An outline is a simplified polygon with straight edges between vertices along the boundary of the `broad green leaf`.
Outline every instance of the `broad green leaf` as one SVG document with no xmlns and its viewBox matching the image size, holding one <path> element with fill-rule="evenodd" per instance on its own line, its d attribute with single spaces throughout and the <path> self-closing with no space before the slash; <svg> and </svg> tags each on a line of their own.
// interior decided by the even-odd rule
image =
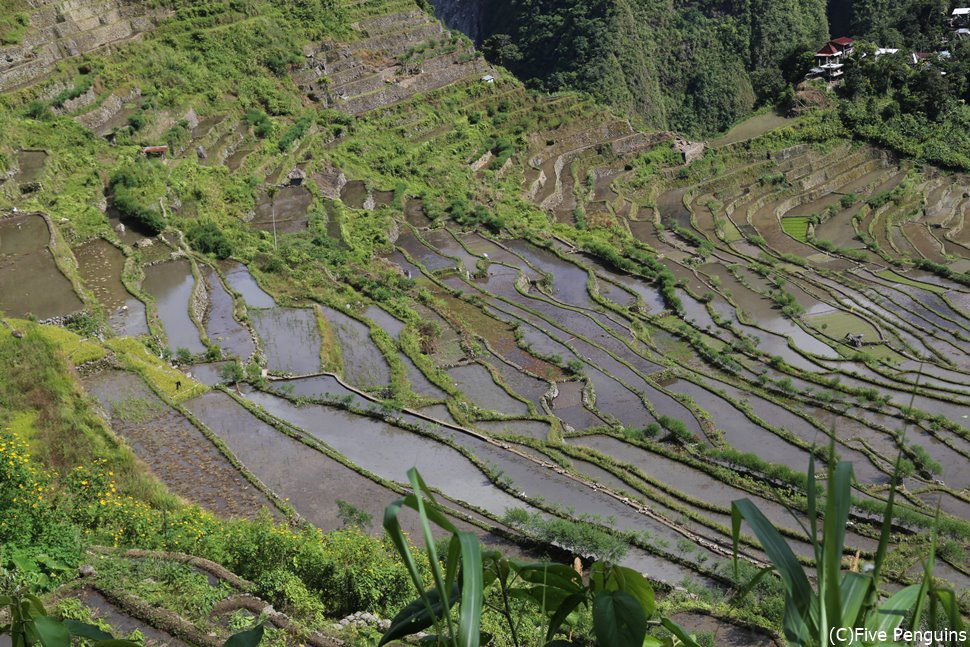
<svg viewBox="0 0 970 647">
<path fill-rule="evenodd" d="M 681 627 L 676 623 L 667 617 L 661 619 L 661 625 L 669 631 L 681 641 L 685 647 L 699 647 L 698 643 Z"/>
<path fill-rule="evenodd" d="M 25 573 L 31 573 L 40 572 L 37 563 L 33 560 L 21 555 L 13 555 L 10 559 L 11 562 L 16 569 Z"/>
<path fill-rule="evenodd" d="M 32 615 L 41 616 L 46 616 L 48 615 L 42 601 L 35 595 L 28 593 L 24 595 L 25 601 L 25 615 L 30 615 L 32 614 L 26 613 L 31 607 L 35 613 Z"/>
<path fill-rule="evenodd" d="M 642 647 L 647 627 L 647 617 L 640 602 L 627 592 L 618 590 L 601 590 L 594 596 L 592 605 L 594 633 L 600 645 L 614 647 Z"/>
<path fill-rule="evenodd" d="M 802 568 L 789 546 L 760 510 L 748 498 L 732 502 L 732 533 L 736 560 L 742 516 L 748 523 L 761 543 L 763 549 L 781 576 L 788 594 L 795 602 L 796 607 L 802 615 L 808 615 L 814 593 Z"/>
<path fill-rule="evenodd" d="M 229 637 L 225 642 L 223 647 L 257 647 L 263 638 L 264 630 L 264 625 L 261 623 L 255 627 L 246 631 L 237 633 Z"/>
<path fill-rule="evenodd" d="M 110 640 L 98 641 L 92 643 L 91 647 L 141 647 L 139 644 L 132 641 L 120 639 L 114 639 Z"/>
<path fill-rule="evenodd" d="M 459 635 L 459 647 L 478 647 L 480 639 L 480 628 L 484 589 L 480 544 L 476 535 L 470 532 L 459 532 L 458 537 L 461 544 L 461 597 Z"/>
<path fill-rule="evenodd" d="M 551 618 L 546 637 L 547 641 L 551 640 L 571 613 L 587 600 L 586 595 L 586 590 L 573 594 L 566 598 L 555 610 Z"/>
<path fill-rule="evenodd" d="M 114 640 L 113 636 L 94 625 L 73 620 L 66 620 L 62 623 L 71 635 L 97 641 Z"/>
<path fill-rule="evenodd" d="M 655 598 L 653 589 L 648 580 L 640 573 L 630 568 L 619 566 L 613 566 L 613 576 L 619 590 L 624 591 L 630 594 L 640 602 L 648 618 L 652 616 L 656 610 Z"/>
<path fill-rule="evenodd" d="M 873 631 L 884 631 L 890 634 L 910 615 L 921 591 L 921 585 L 915 584 L 906 587 L 897 592 L 885 601 L 868 616 L 866 626 Z"/>
<path fill-rule="evenodd" d="M 569 566 L 558 564 L 529 564 L 516 567 L 517 572 L 522 579 L 528 582 L 558 588 L 568 593 L 573 593 L 583 588 L 581 576 Z"/>
<path fill-rule="evenodd" d="M 34 618 L 32 623 L 37 634 L 38 638 L 44 647 L 70 647 L 71 643 L 70 635 L 66 627 L 58 620 L 49 616 L 40 616 Z"/>
</svg>

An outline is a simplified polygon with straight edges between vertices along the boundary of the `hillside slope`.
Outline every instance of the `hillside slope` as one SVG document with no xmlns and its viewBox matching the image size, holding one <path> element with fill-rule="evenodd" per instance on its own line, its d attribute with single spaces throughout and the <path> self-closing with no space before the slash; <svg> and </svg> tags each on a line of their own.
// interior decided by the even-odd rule
<svg viewBox="0 0 970 647">
<path fill-rule="evenodd" d="M 674 3 L 659 0 L 571 0 L 564 2 L 521 0 L 434 0 L 436 12 L 446 23 L 465 32 L 483 46 L 492 59 L 505 65 L 530 84 L 546 90 L 575 89 L 586 91 L 618 108 L 641 116 L 648 125 L 702 135 L 722 131 L 750 111 L 757 99 L 775 99 L 770 93 L 776 80 L 792 70 L 797 56 L 829 38 L 824 1 L 766 0 L 723 2 Z"/>
</svg>

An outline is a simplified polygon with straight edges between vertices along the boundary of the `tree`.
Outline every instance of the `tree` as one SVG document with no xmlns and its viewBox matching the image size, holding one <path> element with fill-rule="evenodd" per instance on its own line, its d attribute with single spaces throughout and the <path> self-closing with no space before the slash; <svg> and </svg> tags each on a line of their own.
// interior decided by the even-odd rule
<svg viewBox="0 0 970 647">
<path fill-rule="evenodd" d="M 221 366 L 219 373 L 220 379 L 229 384 L 236 384 L 244 379 L 245 376 L 244 369 L 238 361 L 234 361 Z"/>
<path fill-rule="evenodd" d="M 482 44 L 482 51 L 489 60 L 499 65 L 503 66 L 520 61 L 523 56 L 519 48 L 513 41 L 509 34 L 500 33 L 491 36 L 484 40 Z"/>
</svg>

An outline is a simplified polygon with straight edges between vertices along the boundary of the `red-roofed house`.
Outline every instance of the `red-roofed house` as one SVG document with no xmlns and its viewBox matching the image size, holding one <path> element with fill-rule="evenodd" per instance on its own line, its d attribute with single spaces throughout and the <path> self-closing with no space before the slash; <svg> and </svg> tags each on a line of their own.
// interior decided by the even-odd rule
<svg viewBox="0 0 970 647">
<path fill-rule="evenodd" d="M 815 70 L 819 76 L 825 76 L 830 80 L 834 80 L 842 75 L 844 65 L 842 61 L 845 54 L 843 50 L 837 45 L 829 42 L 815 54 L 816 66 Z"/>
<path fill-rule="evenodd" d="M 841 37 L 832 40 L 828 43 L 843 53 L 843 55 L 848 56 L 852 54 L 854 50 L 854 39 L 847 37 Z"/>
</svg>

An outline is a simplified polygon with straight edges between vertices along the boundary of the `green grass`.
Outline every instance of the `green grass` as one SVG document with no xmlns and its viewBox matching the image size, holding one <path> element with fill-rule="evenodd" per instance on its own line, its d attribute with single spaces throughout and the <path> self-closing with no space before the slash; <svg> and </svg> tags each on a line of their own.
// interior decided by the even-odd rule
<svg viewBox="0 0 970 647">
<path fill-rule="evenodd" d="M 77 366 L 103 358 L 108 353 L 99 343 L 81 339 L 78 335 L 66 329 L 54 326 L 40 326 L 36 329 L 47 341 L 59 348 L 73 365 Z M 24 328 L 28 322 L 16 320 L 10 320 L 10 324 L 16 328 Z"/>
<path fill-rule="evenodd" d="M 887 269 L 876 273 L 879 277 L 908 286 L 920 288 L 928 291 L 940 294 L 947 292 L 945 288 L 935 285 L 919 281 L 909 278 Z"/>
<path fill-rule="evenodd" d="M 809 221 L 807 217 L 799 216 L 786 217 L 781 219 L 781 223 L 783 231 L 796 240 L 802 242 L 806 242 Z"/>
<path fill-rule="evenodd" d="M 158 358 L 136 340 L 131 338 L 115 338 L 106 342 L 107 346 L 118 354 L 123 363 L 130 369 L 140 374 L 149 382 L 159 389 L 174 402 L 184 402 L 207 391 L 208 387 L 188 377 L 184 374 Z M 181 389 L 176 389 L 176 382 L 181 382 Z"/>
<path fill-rule="evenodd" d="M 871 324 L 860 318 L 849 313 L 840 311 L 808 316 L 804 317 L 808 323 L 825 335 L 836 340 L 841 340 L 849 333 L 855 334 L 864 333 L 864 341 L 871 342 L 879 339 L 878 332 Z"/>
</svg>

